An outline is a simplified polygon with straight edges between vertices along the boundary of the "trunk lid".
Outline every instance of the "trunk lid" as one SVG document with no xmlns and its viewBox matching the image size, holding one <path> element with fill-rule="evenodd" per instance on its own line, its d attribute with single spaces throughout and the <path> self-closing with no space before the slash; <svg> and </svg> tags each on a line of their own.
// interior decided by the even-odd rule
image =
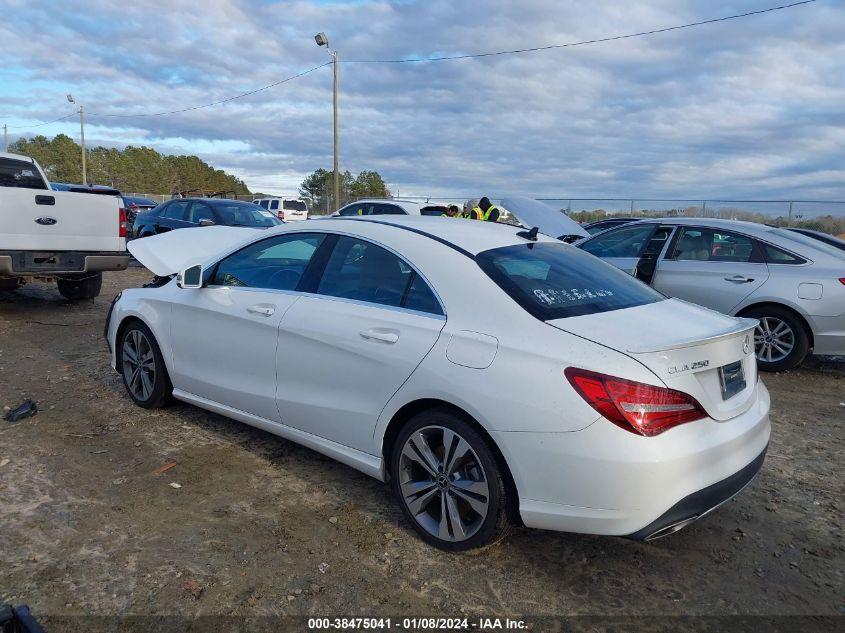
<svg viewBox="0 0 845 633">
<path fill-rule="evenodd" d="M 566 237 L 589 237 L 589 233 L 564 213 L 536 200 L 525 197 L 511 197 L 502 198 L 501 205 L 512 214 L 527 228 L 536 227 L 544 234 L 558 239 Z"/>
<path fill-rule="evenodd" d="M 714 420 L 727 421 L 747 411 L 754 402 L 757 379 L 757 367 L 754 352 L 753 330 L 757 323 L 755 319 L 733 318 L 675 298 L 660 302 L 584 316 L 547 321 L 552 326 L 617 350 L 639 361 L 650 370 L 668 387 L 692 395 Z"/>
<path fill-rule="evenodd" d="M 158 276 L 177 274 L 188 267 L 199 264 L 206 265 L 214 257 L 234 250 L 240 245 L 248 242 L 257 234 L 266 232 L 261 229 L 221 226 L 209 226 L 174 230 L 166 233 L 134 240 L 128 243 L 128 250 L 141 264 Z"/>
</svg>

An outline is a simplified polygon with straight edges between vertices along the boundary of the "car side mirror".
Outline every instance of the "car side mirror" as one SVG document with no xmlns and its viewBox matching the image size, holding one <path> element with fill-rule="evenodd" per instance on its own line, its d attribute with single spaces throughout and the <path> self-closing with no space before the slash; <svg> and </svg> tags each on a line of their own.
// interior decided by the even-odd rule
<svg viewBox="0 0 845 633">
<path fill-rule="evenodd" d="M 215 224 L 215 222 L 210 219 L 204 218 L 199 221 L 199 226 L 203 227 L 216 225 Z"/>
<path fill-rule="evenodd" d="M 203 270 L 201 265 L 195 265 L 181 271 L 177 276 L 177 285 L 181 288 L 201 288 L 203 285 Z"/>
</svg>

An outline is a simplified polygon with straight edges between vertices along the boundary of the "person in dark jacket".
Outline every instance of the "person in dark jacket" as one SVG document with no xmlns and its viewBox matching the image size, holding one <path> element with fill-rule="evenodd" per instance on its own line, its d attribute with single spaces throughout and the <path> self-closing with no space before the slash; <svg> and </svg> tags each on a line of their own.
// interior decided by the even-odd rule
<svg viewBox="0 0 845 633">
<path fill-rule="evenodd" d="M 480 219 L 484 221 L 497 222 L 500 216 L 500 212 L 498 208 L 491 204 L 489 198 L 485 196 L 480 199 L 478 207 L 480 209 L 481 215 Z"/>
</svg>

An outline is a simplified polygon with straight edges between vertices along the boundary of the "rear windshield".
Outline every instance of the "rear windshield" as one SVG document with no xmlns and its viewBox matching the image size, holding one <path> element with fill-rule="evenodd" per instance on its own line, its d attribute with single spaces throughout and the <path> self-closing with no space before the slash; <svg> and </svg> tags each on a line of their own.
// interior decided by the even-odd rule
<svg viewBox="0 0 845 633">
<path fill-rule="evenodd" d="M 303 201 L 297 200 L 283 200 L 283 209 L 286 210 L 307 211 L 306 205 Z"/>
<path fill-rule="evenodd" d="M 540 320 L 548 320 L 593 314 L 643 305 L 664 300 L 664 296 L 622 271 L 579 249 L 562 243 L 528 243 L 489 250 L 478 254 L 475 258 L 482 270 L 522 307 Z"/>
<path fill-rule="evenodd" d="M 29 162 L 6 158 L 0 158 L 0 186 L 5 187 L 12 187 L 45 190 L 47 186 L 37 169 L 33 164 Z"/>
</svg>

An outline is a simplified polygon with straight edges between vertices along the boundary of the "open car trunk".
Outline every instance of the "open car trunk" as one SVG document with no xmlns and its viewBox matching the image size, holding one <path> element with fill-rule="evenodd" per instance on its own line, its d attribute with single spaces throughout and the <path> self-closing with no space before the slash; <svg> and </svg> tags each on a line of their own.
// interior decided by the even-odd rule
<svg viewBox="0 0 845 633">
<path fill-rule="evenodd" d="M 664 382 L 665 386 L 692 395 L 714 420 L 726 421 L 747 411 L 753 403 L 757 377 L 753 335 L 757 320 L 730 317 L 677 299 L 664 301 L 623 309 L 588 315 L 547 321 L 552 326 L 620 351 L 642 363 Z"/>
<path fill-rule="evenodd" d="M 144 266 L 158 276 L 177 274 L 188 267 L 200 264 L 206 264 L 214 257 L 247 242 L 255 235 L 264 231 L 260 229 L 222 226 L 209 226 L 174 230 L 158 235 L 137 239 L 130 242 L 127 247 L 130 253 Z"/>
</svg>

